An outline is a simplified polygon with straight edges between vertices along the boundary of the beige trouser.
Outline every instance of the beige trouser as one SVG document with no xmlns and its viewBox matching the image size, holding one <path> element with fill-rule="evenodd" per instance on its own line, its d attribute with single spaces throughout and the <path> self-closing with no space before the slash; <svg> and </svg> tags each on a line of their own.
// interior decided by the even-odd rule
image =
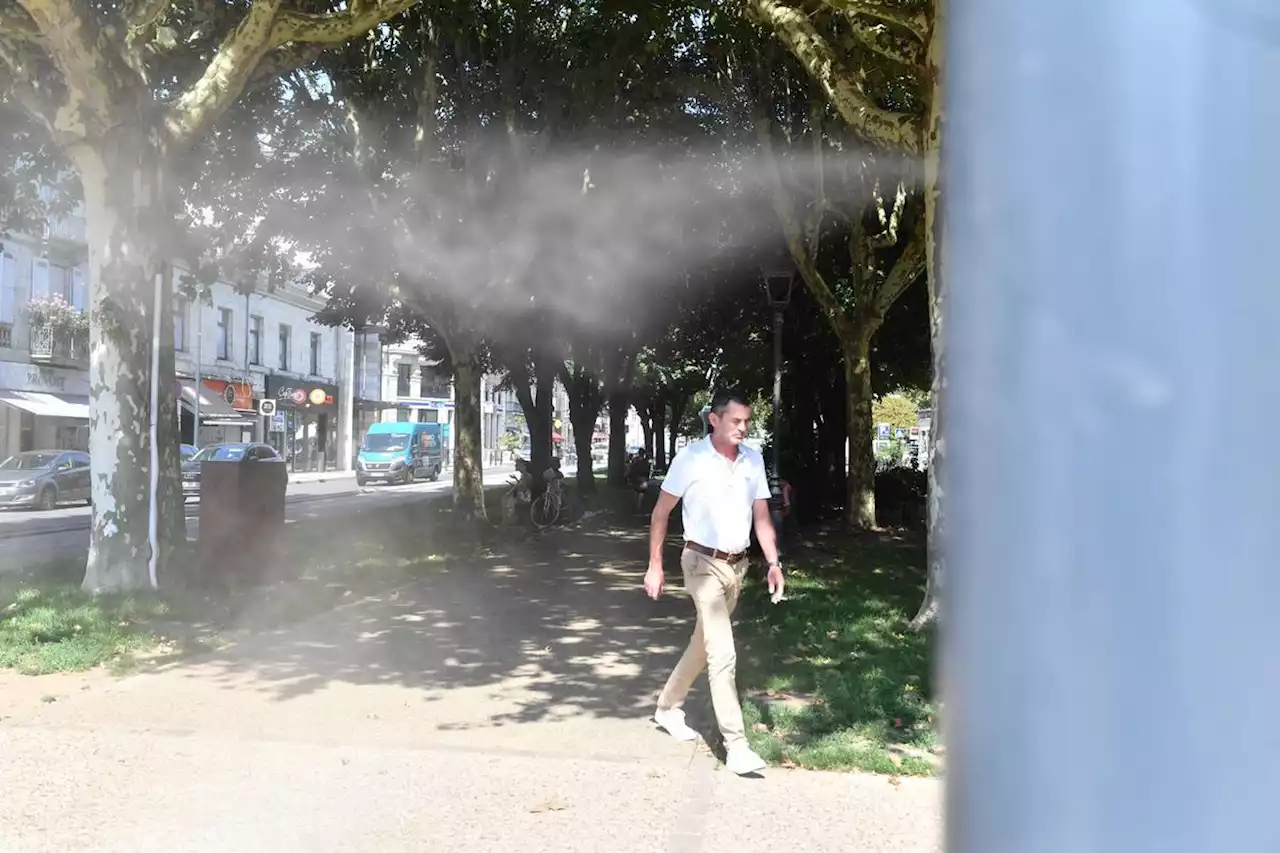
<svg viewBox="0 0 1280 853">
<path fill-rule="evenodd" d="M 697 614 L 696 626 L 688 646 L 659 696 L 658 707 L 663 709 L 680 708 L 697 677 L 706 666 L 714 711 L 726 749 L 745 740 L 744 724 L 735 681 L 736 653 L 730 618 L 737 604 L 748 562 L 745 557 L 733 565 L 686 548 L 680 556 L 685 588 L 693 600 Z"/>
</svg>

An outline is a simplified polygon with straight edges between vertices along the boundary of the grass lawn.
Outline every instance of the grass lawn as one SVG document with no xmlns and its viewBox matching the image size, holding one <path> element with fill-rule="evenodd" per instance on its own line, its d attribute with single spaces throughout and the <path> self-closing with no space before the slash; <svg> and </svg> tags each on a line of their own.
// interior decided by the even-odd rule
<svg viewBox="0 0 1280 853">
<path fill-rule="evenodd" d="M 237 588 L 200 583 L 194 575 L 163 580 L 160 593 L 92 596 L 79 591 L 85 558 L 63 559 L 0 576 L 0 668 L 28 674 L 80 671 L 104 665 L 122 673 L 149 662 L 165 661 L 222 645 L 228 631 L 267 629 L 299 621 L 356 598 L 407 581 L 449 559 L 471 555 L 486 547 L 462 526 L 452 523 L 452 504 L 446 500 L 424 500 L 400 505 L 366 509 L 344 516 L 303 520 L 285 525 L 279 563 L 269 568 L 261 583 Z M 499 518 L 500 490 L 488 490 L 490 518 Z M 195 556 L 176 563 L 193 567 Z"/>
<path fill-rule="evenodd" d="M 850 536 L 811 540 L 791 549 L 785 601 L 771 606 L 763 581 L 755 579 L 744 592 L 739 625 L 738 685 L 744 694 L 748 734 L 754 748 L 766 759 L 783 765 L 828 770 L 851 770 L 910 775 L 936 774 L 942 751 L 937 739 L 932 684 L 932 632 L 912 633 L 906 626 L 922 598 L 925 567 L 923 542 L 886 537 Z"/>
</svg>

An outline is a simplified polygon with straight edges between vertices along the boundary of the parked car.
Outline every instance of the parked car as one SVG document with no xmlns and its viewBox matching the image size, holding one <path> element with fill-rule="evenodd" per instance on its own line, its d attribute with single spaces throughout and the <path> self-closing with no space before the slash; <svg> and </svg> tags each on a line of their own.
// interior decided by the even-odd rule
<svg viewBox="0 0 1280 853">
<path fill-rule="evenodd" d="M 198 452 L 198 448 L 187 444 L 180 444 L 180 459 L 184 464 Z"/>
<path fill-rule="evenodd" d="M 0 507 L 33 507 L 44 510 L 54 509 L 59 503 L 76 502 L 90 503 L 90 460 L 88 454 L 78 451 L 43 450 L 19 453 L 4 460 L 0 465 Z"/>
<path fill-rule="evenodd" d="M 184 501 L 200 496 L 201 466 L 204 461 L 278 464 L 284 465 L 285 461 L 275 449 L 269 445 L 261 443 L 226 443 L 206 446 L 182 464 L 182 480 Z"/>
</svg>

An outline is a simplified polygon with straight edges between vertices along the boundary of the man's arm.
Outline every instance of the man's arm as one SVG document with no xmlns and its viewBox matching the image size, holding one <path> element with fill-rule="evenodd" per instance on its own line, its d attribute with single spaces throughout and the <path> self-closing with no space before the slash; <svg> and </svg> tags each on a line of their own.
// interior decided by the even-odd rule
<svg viewBox="0 0 1280 853">
<path fill-rule="evenodd" d="M 753 503 L 754 530 L 758 541 L 769 566 L 774 566 L 779 564 L 778 554 L 776 544 L 776 533 L 770 511 L 769 500 L 757 498 Z"/>
<path fill-rule="evenodd" d="M 669 526 L 669 516 L 680 499 L 664 490 L 659 490 L 659 495 L 651 515 L 649 542 L 649 561 L 651 566 L 656 564 L 660 569 L 662 564 L 662 553 Z"/>
<path fill-rule="evenodd" d="M 782 600 L 785 584 L 777 552 L 777 538 L 770 510 L 771 491 L 766 470 L 762 459 L 756 480 L 756 492 L 753 504 L 754 527 L 757 539 L 768 563 L 767 580 L 772 602 L 777 603 Z"/>
<path fill-rule="evenodd" d="M 664 589 L 664 574 L 662 562 L 662 554 L 668 530 L 669 516 L 689 486 L 690 469 L 687 449 L 681 451 L 673 460 L 660 488 L 658 497 L 651 515 L 649 543 L 649 563 L 644 580 L 644 588 L 651 598 L 657 599 Z"/>
</svg>

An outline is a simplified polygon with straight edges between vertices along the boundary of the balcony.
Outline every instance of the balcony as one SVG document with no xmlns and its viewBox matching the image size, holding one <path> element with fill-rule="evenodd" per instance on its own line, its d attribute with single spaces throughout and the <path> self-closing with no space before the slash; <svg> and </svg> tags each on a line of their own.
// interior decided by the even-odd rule
<svg viewBox="0 0 1280 853">
<path fill-rule="evenodd" d="M 73 366 L 84 366 L 88 360 L 88 338 L 86 333 L 54 329 L 44 325 L 30 328 L 30 353 L 32 361 Z"/>
</svg>

